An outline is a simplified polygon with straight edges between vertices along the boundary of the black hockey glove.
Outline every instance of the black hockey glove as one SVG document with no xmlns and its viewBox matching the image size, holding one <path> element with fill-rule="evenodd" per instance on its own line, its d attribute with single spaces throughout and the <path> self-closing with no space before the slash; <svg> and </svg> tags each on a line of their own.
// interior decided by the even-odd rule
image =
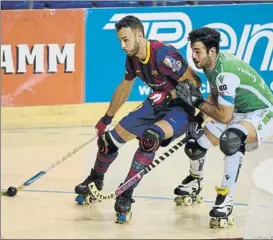
<svg viewBox="0 0 273 240">
<path fill-rule="evenodd" d="M 199 108 L 202 104 L 204 101 L 203 97 L 199 89 L 197 89 L 191 81 L 187 80 L 178 83 L 176 87 L 176 94 L 178 98 L 179 98 L 189 105 L 189 106 Z"/>
</svg>

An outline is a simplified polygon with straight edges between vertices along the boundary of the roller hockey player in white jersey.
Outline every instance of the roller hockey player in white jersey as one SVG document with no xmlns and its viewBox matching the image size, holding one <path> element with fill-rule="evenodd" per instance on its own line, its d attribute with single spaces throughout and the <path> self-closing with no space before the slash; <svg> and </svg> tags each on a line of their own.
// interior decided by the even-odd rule
<svg viewBox="0 0 273 240">
<path fill-rule="evenodd" d="M 188 38 L 191 44 L 193 61 L 196 67 L 203 70 L 208 80 L 210 86 L 211 92 L 206 100 L 203 99 L 201 93 L 189 82 L 183 82 L 178 84 L 176 88 L 178 97 L 188 104 L 199 109 L 200 127 L 205 115 L 208 116 L 214 120 L 206 123 L 202 137 L 195 141 L 191 141 L 185 145 L 185 153 L 190 159 L 190 175 L 185 178 L 179 186 L 175 188 L 174 193 L 179 196 L 174 200 L 179 204 L 187 196 L 197 197 L 202 189 L 203 173 L 203 168 L 206 161 L 206 155 L 207 151 L 214 146 L 220 146 L 220 149 L 224 155 L 224 172 L 221 187 L 216 187 L 217 195 L 215 203 L 212 209 L 209 213 L 210 217 L 210 226 L 226 228 L 228 224 L 234 224 L 234 219 L 231 215 L 233 208 L 233 194 L 245 153 L 257 149 L 262 139 L 265 139 L 273 135 L 273 94 L 260 75 L 247 63 L 230 54 L 219 51 L 220 33 L 213 29 L 206 27 L 191 31 Z M 194 134 L 196 129 L 190 127 L 189 129 L 193 129 L 192 133 Z"/>
</svg>

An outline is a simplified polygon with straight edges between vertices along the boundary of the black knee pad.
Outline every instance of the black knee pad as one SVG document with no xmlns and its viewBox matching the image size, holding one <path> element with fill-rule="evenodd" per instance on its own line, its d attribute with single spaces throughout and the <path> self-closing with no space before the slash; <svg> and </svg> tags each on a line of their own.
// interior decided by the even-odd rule
<svg viewBox="0 0 273 240">
<path fill-rule="evenodd" d="M 185 144 L 185 146 L 184 151 L 188 157 L 192 160 L 197 160 L 204 157 L 206 155 L 207 149 L 204 148 L 200 146 L 197 142 L 198 141 L 190 141 Z"/>
<path fill-rule="evenodd" d="M 139 145 L 141 149 L 145 152 L 153 152 L 157 151 L 161 143 L 160 135 L 159 132 L 153 129 L 146 129 L 140 138 L 139 141 Z"/>
<path fill-rule="evenodd" d="M 247 135 L 240 130 L 236 128 L 228 128 L 220 137 L 220 148 L 221 150 L 226 156 L 230 156 L 234 154 L 238 151 L 241 151 L 244 155 L 245 153 L 245 143 L 247 136 Z"/>
<path fill-rule="evenodd" d="M 109 132 L 104 132 L 103 134 L 99 136 L 97 143 L 98 145 L 99 151 L 103 152 L 107 154 L 112 154 L 117 152 L 118 151 L 118 147 L 116 146 L 112 140 L 110 135 Z"/>
</svg>

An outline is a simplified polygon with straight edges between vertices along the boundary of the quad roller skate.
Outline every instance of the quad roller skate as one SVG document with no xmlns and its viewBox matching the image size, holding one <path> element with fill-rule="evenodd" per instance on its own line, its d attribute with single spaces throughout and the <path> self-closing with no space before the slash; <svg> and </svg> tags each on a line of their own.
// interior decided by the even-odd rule
<svg viewBox="0 0 273 240">
<path fill-rule="evenodd" d="M 103 183 L 104 175 L 98 175 L 93 168 L 92 170 L 91 168 L 91 172 L 89 176 L 81 183 L 75 187 L 75 193 L 79 195 L 75 198 L 75 200 L 76 202 L 81 205 L 90 204 L 94 203 L 96 200 L 96 199 L 91 193 L 88 184 L 92 183 L 90 182 L 95 182 L 95 184 L 98 189 L 98 190 L 102 190 L 103 186 Z"/>
<path fill-rule="evenodd" d="M 233 225 L 235 224 L 235 220 L 233 216 L 231 216 L 231 215 L 233 208 L 233 198 L 230 193 L 229 195 L 228 192 L 228 188 L 222 188 L 216 187 L 217 195 L 215 203 L 212 209 L 209 214 L 210 216 L 210 223 L 209 223 L 211 228 L 225 228 L 229 225 Z"/>
<path fill-rule="evenodd" d="M 128 190 L 126 191 L 116 198 L 115 206 L 114 206 L 116 213 L 116 223 L 122 224 L 131 222 L 130 221 L 132 216 L 131 205 L 131 204 L 135 202 L 136 201 L 132 198 L 133 190 Z"/>
<path fill-rule="evenodd" d="M 178 196 L 176 197 L 175 197 L 174 201 L 176 204 L 177 205 L 182 205 L 189 206 L 194 202 L 200 203 L 203 202 L 203 198 L 200 194 L 200 193 L 202 189 L 202 184 L 203 178 L 201 178 L 194 176 L 191 174 L 185 178 L 179 186 L 174 189 L 174 194 Z"/>
</svg>

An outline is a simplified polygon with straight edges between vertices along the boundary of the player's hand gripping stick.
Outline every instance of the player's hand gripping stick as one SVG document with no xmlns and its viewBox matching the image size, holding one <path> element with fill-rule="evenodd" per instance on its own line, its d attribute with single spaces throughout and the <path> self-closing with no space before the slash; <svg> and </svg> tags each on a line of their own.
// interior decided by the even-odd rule
<svg viewBox="0 0 273 240">
<path fill-rule="evenodd" d="M 105 130 L 109 124 L 111 124 L 113 117 L 114 116 L 108 116 L 106 113 L 99 121 L 96 125 L 95 128 L 97 132 L 97 135 L 100 136 Z"/>
</svg>

